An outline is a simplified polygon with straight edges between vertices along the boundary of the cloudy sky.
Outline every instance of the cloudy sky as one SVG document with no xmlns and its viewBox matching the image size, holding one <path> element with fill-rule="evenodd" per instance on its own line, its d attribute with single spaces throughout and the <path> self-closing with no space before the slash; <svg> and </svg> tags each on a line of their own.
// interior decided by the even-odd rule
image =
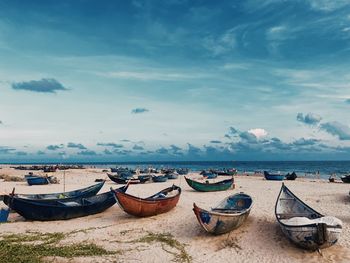
<svg viewBox="0 0 350 263">
<path fill-rule="evenodd" d="M 180 0 L 158 1 L 32 1 L 0 0 L 0 157 L 2 161 L 80 160 L 112 161 L 181 160 L 349 160 L 350 146 L 350 6 L 346 0 L 293 0 L 199 1 Z"/>
</svg>

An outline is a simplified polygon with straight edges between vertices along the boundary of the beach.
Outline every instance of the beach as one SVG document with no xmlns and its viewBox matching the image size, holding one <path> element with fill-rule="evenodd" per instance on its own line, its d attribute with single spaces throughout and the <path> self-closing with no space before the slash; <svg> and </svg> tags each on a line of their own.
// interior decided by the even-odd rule
<svg viewBox="0 0 350 263">
<path fill-rule="evenodd" d="M 95 215 L 63 221 L 40 222 L 36 221 L 26 221 L 16 213 L 11 213 L 9 217 L 10 223 L 0 224 L 0 235 L 38 233 L 65 233 L 65 238 L 60 241 L 59 245 L 69 245 L 77 243 L 91 243 L 117 254 L 69 258 L 57 257 L 49 257 L 44 260 L 56 262 L 169 262 L 173 260 L 181 262 L 350 262 L 350 185 L 341 183 L 329 183 L 328 180 L 320 179 L 299 178 L 295 181 L 285 181 L 286 185 L 303 201 L 320 213 L 337 217 L 343 221 L 343 229 L 340 239 L 334 246 L 314 252 L 301 249 L 292 244 L 283 234 L 276 220 L 274 212 L 275 202 L 281 187 L 281 182 L 275 181 L 267 181 L 261 176 L 252 176 L 236 175 L 235 180 L 235 189 L 230 189 L 226 191 L 206 193 L 197 192 L 190 188 L 182 176 L 175 180 L 169 180 L 164 183 L 148 183 L 129 186 L 128 192 L 137 196 L 146 197 L 174 184 L 182 187 L 182 192 L 179 202 L 175 208 L 167 213 L 147 218 L 138 218 L 128 215 L 116 204 L 104 212 Z M 200 226 L 192 210 L 194 201 L 200 207 L 209 209 L 217 204 L 228 195 L 243 192 L 250 195 L 253 199 L 253 206 L 247 221 L 239 228 L 227 234 L 216 236 L 209 235 Z M 53 184 L 41 186 L 28 186 L 26 182 L 0 182 L 0 193 L 10 193 L 15 186 L 15 193 L 40 193 L 63 192 L 63 177 L 65 173 L 65 190 L 68 191 L 85 187 L 94 184 L 95 179 L 107 179 L 106 183 L 100 193 L 120 186 L 109 180 L 106 174 L 102 169 L 88 168 L 63 171 L 51 173 L 60 180 L 60 184 Z M 3 164 L 0 174 L 4 174 L 24 177 L 26 171 L 17 171 Z M 202 178 L 198 173 L 190 173 L 190 178 Z M 6 206 L 1 202 L 1 208 Z M 225 178 L 221 177 L 216 180 Z"/>
</svg>

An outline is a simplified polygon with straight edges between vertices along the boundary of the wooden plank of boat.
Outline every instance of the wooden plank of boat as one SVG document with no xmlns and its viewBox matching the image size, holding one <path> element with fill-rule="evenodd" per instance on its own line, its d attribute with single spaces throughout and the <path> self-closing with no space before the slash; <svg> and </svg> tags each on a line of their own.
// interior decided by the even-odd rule
<svg viewBox="0 0 350 263">
<path fill-rule="evenodd" d="M 198 221 L 203 228 L 209 233 L 216 235 L 224 234 L 233 230 L 241 226 L 248 216 L 250 212 L 253 202 L 252 198 L 248 195 L 243 193 L 239 193 L 230 196 L 226 198 L 216 207 L 211 209 L 211 211 L 206 210 L 199 207 L 194 203 L 193 206 L 194 206 L 193 210 L 196 216 Z"/>
<path fill-rule="evenodd" d="M 199 182 L 186 177 L 185 178 L 185 179 L 188 185 L 192 188 L 197 191 L 205 192 L 220 191 L 224 191 L 228 189 L 233 186 L 234 188 L 234 178 L 226 179 L 218 182 L 212 183 L 210 183 L 207 181 L 204 183 Z"/>
<path fill-rule="evenodd" d="M 328 247 L 336 243 L 342 231 L 342 222 L 338 219 L 334 217 L 328 217 L 321 214 L 310 207 L 293 194 L 283 183 L 275 206 L 275 212 L 276 218 L 283 232 L 292 242 L 301 247 L 306 249 L 315 250 L 322 248 Z"/>
<path fill-rule="evenodd" d="M 72 198 L 85 198 L 93 196 L 97 194 L 103 186 L 105 182 L 106 181 L 103 181 L 99 183 L 85 188 L 79 189 L 73 191 L 56 193 L 44 194 L 17 194 L 15 195 L 17 198 L 34 200 L 39 202 L 43 202 L 52 200 L 57 199 L 64 200 Z"/>
<path fill-rule="evenodd" d="M 115 204 L 116 200 L 114 195 L 114 191 L 111 191 L 90 197 L 86 198 L 78 198 L 66 200 L 53 200 L 45 202 L 39 202 L 31 200 L 21 199 L 14 196 L 13 198 L 8 196 L 4 196 L 4 203 L 8 205 L 13 210 L 28 220 L 48 221 L 57 220 L 64 220 L 96 214 L 102 212 Z M 127 186 L 122 187 L 119 191 L 126 191 Z"/>
<path fill-rule="evenodd" d="M 128 194 L 124 191 L 117 189 L 114 192 L 120 206 L 125 212 L 134 216 L 140 217 L 144 217 L 151 216 L 167 212 L 174 208 L 177 204 L 179 200 L 181 193 L 181 188 L 175 185 L 173 185 L 147 198 L 142 198 L 138 197 Z"/>
</svg>

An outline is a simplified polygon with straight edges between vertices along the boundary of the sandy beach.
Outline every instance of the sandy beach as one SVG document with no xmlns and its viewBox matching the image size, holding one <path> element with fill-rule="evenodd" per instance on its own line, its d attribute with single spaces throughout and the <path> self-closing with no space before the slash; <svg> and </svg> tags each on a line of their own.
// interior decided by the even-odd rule
<svg viewBox="0 0 350 263">
<path fill-rule="evenodd" d="M 10 223 L 0 224 L 0 235 L 17 234 L 24 234 L 29 232 L 50 233 L 62 232 L 66 234 L 64 239 L 60 241 L 60 245 L 72 244 L 82 242 L 95 244 L 109 251 L 117 251 L 119 254 L 90 257 L 66 258 L 56 257 L 45 260 L 57 262 L 170 262 L 171 260 L 197 262 L 350 262 L 350 199 L 349 195 L 350 185 L 341 183 L 330 183 L 325 180 L 299 178 L 295 181 L 286 181 L 285 184 L 300 198 L 316 210 L 326 215 L 331 215 L 343 220 L 343 229 L 341 237 L 337 244 L 320 252 L 307 251 L 299 248 L 288 241 L 281 231 L 274 214 L 274 207 L 282 182 L 267 181 L 261 177 L 255 176 L 237 176 L 235 178 L 236 187 L 227 191 L 208 193 L 196 192 L 188 186 L 182 176 L 175 180 L 169 180 L 164 183 L 149 183 L 130 186 L 128 192 L 143 198 L 175 183 L 183 189 L 178 205 L 168 213 L 148 218 L 136 218 L 125 213 L 117 204 L 100 214 L 64 221 L 41 222 L 37 221 L 26 221 L 16 213 L 11 213 L 9 219 Z M 204 208 L 209 208 L 214 206 L 227 196 L 239 192 L 243 192 L 253 196 L 253 207 L 247 221 L 238 229 L 220 236 L 213 236 L 208 234 L 200 227 L 192 210 L 193 202 Z M 106 173 L 100 169 L 66 170 L 66 191 L 77 189 L 93 184 L 95 179 L 100 178 L 107 179 Z M 43 186 L 28 186 L 26 182 L 0 182 L 0 193 L 10 193 L 15 186 L 17 193 L 38 193 L 59 192 L 63 191 L 63 171 L 52 173 L 60 180 L 60 184 L 55 184 Z M 14 175 L 23 177 L 27 172 L 12 169 L 3 165 L 0 174 Z M 101 192 L 107 191 L 118 186 L 108 179 Z M 159 237 L 165 237 L 170 238 L 175 246 L 170 245 Z M 200 178 L 200 175 L 192 173 L 191 178 Z M 6 206 L 1 202 L 1 208 Z"/>
</svg>

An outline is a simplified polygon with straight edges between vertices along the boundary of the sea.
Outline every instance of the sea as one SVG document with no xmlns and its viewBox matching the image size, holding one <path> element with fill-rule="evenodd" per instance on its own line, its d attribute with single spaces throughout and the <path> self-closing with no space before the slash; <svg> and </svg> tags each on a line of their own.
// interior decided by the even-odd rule
<svg viewBox="0 0 350 263">
<path fill-rule="evenodd" d="M 296 172 L 298 176 L 304 176 L 314 178 L 319 178 L 328 179 L 330 175 L 334 174 L 339 176 L 350 172 L 350 161 L 183 161 L 181 162 L 112 162 L 104 163 L 98 162 L 84 163 L 80 163 L 86 166 L 90 166 L 98 168 L 107 168 L 119 166 L 124 167 L 128 167 L 133 169 L 138 168 L 145 168 L 149 167 L 158 168 L 165 168 L 169 167 L 174 168 L 187 168 L 193 171 L 198 171 L 212 169 L 234 168 L 238 170 L 238 173 L 254 174 L 256 172 L 261 172 L 265 171 L 274 172 L 287 173 Z"/>
</svg>

